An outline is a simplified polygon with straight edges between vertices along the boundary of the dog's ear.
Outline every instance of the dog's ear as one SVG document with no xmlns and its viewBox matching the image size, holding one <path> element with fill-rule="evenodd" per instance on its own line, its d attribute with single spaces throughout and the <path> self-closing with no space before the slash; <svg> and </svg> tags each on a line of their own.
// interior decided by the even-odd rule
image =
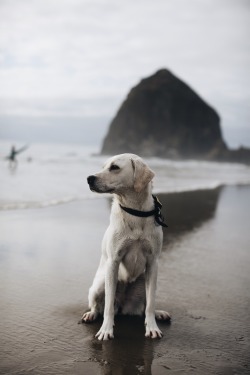
<svg viewBox="0 0 250 375">
<path fill-rule="evenodd" d="M 138 159 L 131 159 L 132 164 L 134 172 L 134 189 L 137 193 L 143 190 L 153 178 L 154 177 L 154 173 L 142 160 Z"/>
</svg>

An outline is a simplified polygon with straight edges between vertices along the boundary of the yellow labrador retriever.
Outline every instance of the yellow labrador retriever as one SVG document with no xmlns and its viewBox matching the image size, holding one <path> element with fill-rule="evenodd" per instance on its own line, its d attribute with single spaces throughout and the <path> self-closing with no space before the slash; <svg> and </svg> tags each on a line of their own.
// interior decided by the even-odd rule
<svg viewBox="0 0 250 375">
<path fill-rule="evenodd" d="M 104 318 L 102 325 L 96 336 L 99 340 L 106 340 L 113 337 L 114 316 L 116 313 L 136 315 L 145 315 L 146 336 L 154 338 L 162 337 L 162 333 L 157 325 L 156 320 L 170 320 L 169 314 L 164 311 L 155 310 L 155 295 L 157 279 L 157 271 L 158 259 L 161 251 L 163 234 L 161 226 L 165 226 L 160 211 L 161 205 L 155 196 L 152 196 L 152 181 L 154 173 L 139 156 L 132 154 L 122 154 L 110 158 L 106 163 L 102 171 L 94 175 L 88 177 L 87 181 L 91 190 L 100 193 L 113 193 L 114 197 L 110 219 L 110 224 L 104 236 L 102 244 L 102 256 L 92 285 L 89 291 L 89 311 L 82 315 L 82 322 L 93 322 L 99 314 L 103 314 Z"/>
</svg>

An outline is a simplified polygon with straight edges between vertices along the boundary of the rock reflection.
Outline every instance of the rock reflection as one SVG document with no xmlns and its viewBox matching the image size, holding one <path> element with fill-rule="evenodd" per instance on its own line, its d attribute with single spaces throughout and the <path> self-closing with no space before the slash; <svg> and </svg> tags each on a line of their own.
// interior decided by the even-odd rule
<svg viewBox="0 0 250 375">
<path fill-rule="evenodd" d="M 184 234 L 193 230 L 201 225 L 206 221 L 214 217 L 216 210 L 219 198 L 221 192 L 221 188 L 217 188 L 217 189 L 193 191 L 178 193 L 159 194 L 158 196 L 163 206 L 162 213 L 169 228 L 164 229 L 164 243 L 163 249 L 169 244 L 175 241 Z"/>
</svg>

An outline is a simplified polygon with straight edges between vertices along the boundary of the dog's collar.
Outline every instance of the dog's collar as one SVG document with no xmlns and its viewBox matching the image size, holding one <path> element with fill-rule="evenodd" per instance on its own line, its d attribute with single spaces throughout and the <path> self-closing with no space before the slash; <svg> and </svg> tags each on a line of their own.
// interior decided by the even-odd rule
<svg viewBox="0 0 250 375">
<path fill-rule="evenodd" d="M 150 211 L 141 211 L 125 207 L 120 204 L 120 207 L 126 212 L 134 216 L 141 217 L 146 217 L 155 216 L 155 222 L 159 225 L 160 225 L 164 227 L 168 227 L 164 222 L 164 218 L 161 213 L 162 204 L 161 203 L 155 195 L 152 195 L 152 196 L 154 200 L 154 209 Z"/>
</svg>

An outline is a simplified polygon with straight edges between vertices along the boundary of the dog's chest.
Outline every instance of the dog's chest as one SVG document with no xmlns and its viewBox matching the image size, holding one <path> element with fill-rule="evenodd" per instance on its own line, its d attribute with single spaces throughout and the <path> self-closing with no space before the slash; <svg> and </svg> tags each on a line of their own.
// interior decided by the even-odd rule
<svg viewBox="0 0 250 375">
<path fill-rule="evenodd" d="M 132 282 L 136 280 L 142 273 L 144 273 L 147 261 L 147 257 L 150 252 L 147 245 L 148 244 L 144 244 L 139 241 L 133 241 L 127 248 L 124 256 L 121 262 L 120 267 L 120 278 L 125 281 Z"/>
</svg>

